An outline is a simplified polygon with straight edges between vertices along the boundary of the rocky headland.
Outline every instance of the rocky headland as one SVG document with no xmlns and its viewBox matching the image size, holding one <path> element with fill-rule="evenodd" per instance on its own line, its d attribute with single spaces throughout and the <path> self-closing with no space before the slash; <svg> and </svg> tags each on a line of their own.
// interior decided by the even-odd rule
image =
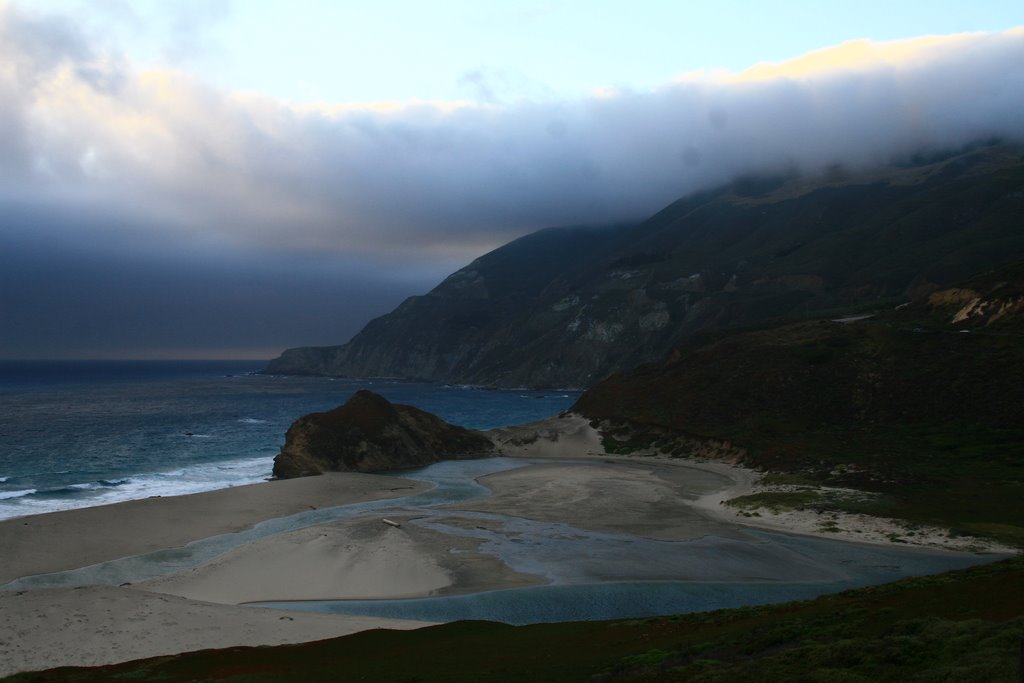
<svg viewBox="0 0 1024 683">
<path fill-rule="evenodd" d="M 494 447 L 490 439 L 478 432 L 450 424 L 435 416 L 412 406 L 391 403 L 381 396 L 365 389 L 358 391 L 343 405 L 329 411 L 306 415 L 295 421 L 287 431 L 285 444 L 274 460 L 273 473 L 275 478 L 284 479 L 321 474 L 329 471 L 374 472 L 421 467 L 446 459 L 472 458 L 490 454 Z"/>
</svg>

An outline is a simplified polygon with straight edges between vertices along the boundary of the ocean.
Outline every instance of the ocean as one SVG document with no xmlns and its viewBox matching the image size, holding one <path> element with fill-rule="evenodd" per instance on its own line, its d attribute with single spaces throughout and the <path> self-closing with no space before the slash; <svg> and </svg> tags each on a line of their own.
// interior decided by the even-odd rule
<svg viewBox="0 0 1024 683">
<path fill-rule="evenodd" d="M 289 424 L 302 415 L 339 406 L 358 388 L 368 387 L 395 402 L 414 404 L 454 423 L 482 429 L 537 420 L 566 410 L 579 395 L 571 391 L 504 391 L 381 380 L 282 377 L 253 374 L 261 365 L 253 362 L 16 363 L 0 363 L 0 519 L 147 497 L 178 495 L 258 482 L 268 478 Z M 746 540 L 711 536 L 684 542 L 666 542 L 496 514 L 466 512 L 461 515 L 499 521 L 507 533 L 497 533 L 483 526 L 457 532 L 481 540 L 481 549 L 517 570 L 545 577 L 549 584 L 518 589 L 406 600 L 362 600 L 262 603 L 267 607 L 433 620 L 486 619 L 515 623 L 645 616 L 809 598 L 829 592 L 991 561 L 992 557 L 944 554 L 910 548 L 871 546 L 748 530 Z M 464 461 L 447 461 L 400 474 L 434 484 L 434 488 L 402 498 L 311 510 L 174 548 L 56 573 L 21 578 L 0 589 L 17 590 L 49 586 L 134 583 L 196 567 L 243 544 L 285 531 L 396 509 L 416 509 L 420 525 L 446 532 L 444 504 L 488 495 L 474 478 L 526 464 L 506 457 Z M 653 581 L 665 563 L 696 574 L 697 580 Z M 622 574 L 622 558 L 629 558 L 631 570 Z"/>
<path fill-rule="evenodd" d="M 157 496 L 180 495 L 258 482 L 270 478 L 273 459 L 283 444 L 287 428 L 298 416 L 339 406 L 357 389 L 368 388 L 395 402 L 415 405 L 455 424 L 481 429 L 533 421 L 561 412 L 573 404 L 579 394 L 573 391 L 492 390 L 381 379 L 361 380 L 259 375 L 263 363 L 248 361 L 72 361 L 52 362 L 0 361 L 0 519 Z"/>
</svg>

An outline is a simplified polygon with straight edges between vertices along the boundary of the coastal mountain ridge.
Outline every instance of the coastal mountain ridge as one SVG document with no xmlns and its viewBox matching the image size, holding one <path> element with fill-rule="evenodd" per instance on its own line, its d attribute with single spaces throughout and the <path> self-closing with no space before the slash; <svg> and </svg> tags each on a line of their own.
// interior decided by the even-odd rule
<svg viewBox="0 0 1024 683">
<path fill-rule="evenodd" d="M 1024 251 L 1024 149 L 994 143 L 854 175 L 838 166 L 822 177 L 745 178 L 718 189 L 680 199 L 641 223 L 600 228 L 553 228 L 530 234 L 476 259 L 423 296 L 410 297 L 392 312 L 372 321 L 346 345 L 289 349 L 267 366 L 267 373 L 359 377 L 380 376 L 503 387 L 588 387 L 613 373 L 665 358 L 678 346 L 740 330 L 829 316 L 883 310 L 923 298 L 979 272 L 1008 263 Z"/>
</svg>

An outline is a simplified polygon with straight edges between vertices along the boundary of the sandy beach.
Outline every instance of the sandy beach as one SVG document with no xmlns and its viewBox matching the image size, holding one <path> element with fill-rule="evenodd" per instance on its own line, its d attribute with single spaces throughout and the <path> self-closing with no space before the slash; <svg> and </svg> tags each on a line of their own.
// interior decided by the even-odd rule
<svg viewBox="0 0 1024 683">
<path fill-rule="evenodd" d="M 377 517 L 320 525 L 269 537 L 242 546 L 197 569 L 143 583 L 140 588 L 205 601 L 232 604 L 262 601 L 336 599 L 394 599 L 515 587 L 540 582 L 536 577 L 518 574 L 493 557 L 478 552 L 478 544 L 471 539 L 440 533 L 410 524 L 408 515 L 391 515 L 387 518 L 402 525 L 398 528 L 385 524 Z"/>
<path fill-rule="evenodd" d="M 128 588 L 104 586 L 0 592 L 0 676 L 61 666 L 92 666 L 210 648 L 297 643 L 336 637 L 375 628 L 406 629 L 423 627 L 424 622 L 290 612 L 214 604 Z"/>
<path fill-rule="evenodd" d="M 620 580 L 742 580 L 749 575 L 784 581 L 826 580 L 833 569 L 793 561 L 788 550 L 767 551 L 742 531 L 753 525 L 830 538 L 843 535 L 820 530 L 820 520 L 781 515 L 749 519 L 721 502 L 757 489 L 759 474 L 727 463 L 653 457 L 603 456 L 599 438 L 586 421 L 569 416 L 497 433 L 502 454 L 535 460 L 508 463 L 477 479 L 491 495 L 430 507 L 406 506 L 401 499 L 372 513 L 286 530 L 237 545 L 211 560 L 163 577 L 125 585 L 0 590 L 0 674 L 72 664 L 91 665 L 211 647 L 302 642 L 373 628 L 417 628 L 422 622 L 266 610 L 244 606 L 244 602 L 330 599 L 384 599 L 456 594 L 561 581 Z M 386 475 L 332 474 L 169 498 L 157 498 L 10 520 L 0 523 L 0 581 L 66 570 L 185 544 L 307 510 L 364 501 L 395 499 L 431 488 L 429 484 Z M 890 543 L 884 536 L 854 531 L 859 520 L 842 520 L 839 525 L 852 540 Z M 594 538 L 610 544 L 604 555 L 582 558 L 575 547 Z M 664 554 L 666 542 L 693 543 L 674 559 Z M 721 543 L 729 545 L 729 557 L 716 564 Z"/>
<path fill-rule="evenodd" d="M 246 529 L 263 520 L 286 516 L 311 509 L 400 496 L 428 488 L 426 484 L 397 478 L 353 473 L 333 473 L 317 477 L 269 482 L 176 497 L 158 497 L 0 521 L 0 537 L 5 552 L 0 557 L 0 585 L 24 576 L 62 571 L 114 559 L 180 546 L 202 538 Z"/>
<path fill-rule="evenodd" d="M 296 613 L 285 616 L 264 610 L 230 607 L 149 592 L 132 587 L 89 586 L 0 592 L 0 675 L 65 665 L 93 665 L 212 647 L 293 643 L 338 636 L 373 628 L 414 628 L 424 625 L 419 622 Z M 392 477 L 349 473 L 249 485 L 178 497 L 154 498 L 0 521 L 0 582 L 5 583 L 21 577 L 78 568 L 109 560 L 179 546 L 214 535 L 243 530 L 263 520 L 290 515 L 310 509 L 400 496 L 429 488 L 427 484 Z"/>
<path fill-rule="evenodd" d="M 599 434 L 586 419 L 576 415 L 568 415 L 493 431 L 501 451 L 511 456 L 556 459 L 585 455 L 588 459 L 610 464 L 629 463 L 649 468 L 664 480 L 686 481 L 691 495 L 683 494 L 691 514 L 723 524 L 860 543 L 887 545 L 897 544 L 961 552 L 1016 554 L 1016 549 L 990 540 L 964 536 L 952 536 L 944 529 L 922 525 L 909 525 L 903 521 L 853 513 L 831 512 L 822 514 L 809 510 L 786 510 L 756 509 L 757 516 L 743 514 L 743 509 L 727 505 L 728 500 L 761 492 L 794 490 L 794 486 L 767 485 L 761 481 L 763 473 L 734 463 L 700 458 L 676 458 L 652 452 L 623 457 L 606 455 Z M 720 484 L 698 494 L 693 475 L 666 474 L 676 467 L 704 472 L 709 476 L 718 476 Z M 635 502 L 652 493 L 649 482 L 627 499 Z M 592 519 L 601 515 L 599 504 L 582 516 Z M 615 525 L 623 525 L 620 510 L 613 516 Z M 606 491 L 592 490 L 591 494 L 599 496 Z M 529 495 L 536 497 L 540 493 L 534 489 Z M 570 486 L 573 475 L 566 473 Z M 824 491 L 844 491 L 817 487 Z"/>
</svg>

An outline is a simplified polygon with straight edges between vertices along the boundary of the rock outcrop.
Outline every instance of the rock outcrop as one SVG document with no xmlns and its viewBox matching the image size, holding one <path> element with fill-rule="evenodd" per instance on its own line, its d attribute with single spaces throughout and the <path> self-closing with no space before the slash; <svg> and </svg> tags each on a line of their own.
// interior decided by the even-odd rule
<svg viewBox="0 0 1024 683">
<path fill-rule="evenodd" d="M 872 173 L 824 178 L 780 178 L 773 183 L 740 182 L 678 201 L 639 224 L 604 228 L 558 228 L 527 235 L 475 260 L 425 295 L 410 298 L 391 313 L 372 321 L 345 346 L 292 348 L 266 367 L 269 373 L 371 377 L 392 377 L 504 387 L 588 387 L 615 372 L 663 359 L 674 347 L 741 329 L 886 308 L 930 294 L 988 268 L 1000 266 L 1024 254 L 1020 217 L 1024 207 L 1024 152 L 1017 147 L 994 146 L 951 155 L 939 161 L 884 169 Z M 999 306 L 963 301 L 964 316 L 993 316 L 1019 303 L 1000 294 Z"/>
<path fill-rule="evenodd" d="M 376 472 L 425 466 L 441 460 L 481 457 L 493 452 L 493 443 L 481 433 L 448 423 L 431 414 L 408 405 L 391 404 L 385 398 L 367 390 L 359 390 L 343 405 L 327 412 L 309 414 L 296 420 L 287 431 L 285 444 L 274 462 L 273 475 L 281 479 L 314 475 L 329 471 Z"/>
</svg>

